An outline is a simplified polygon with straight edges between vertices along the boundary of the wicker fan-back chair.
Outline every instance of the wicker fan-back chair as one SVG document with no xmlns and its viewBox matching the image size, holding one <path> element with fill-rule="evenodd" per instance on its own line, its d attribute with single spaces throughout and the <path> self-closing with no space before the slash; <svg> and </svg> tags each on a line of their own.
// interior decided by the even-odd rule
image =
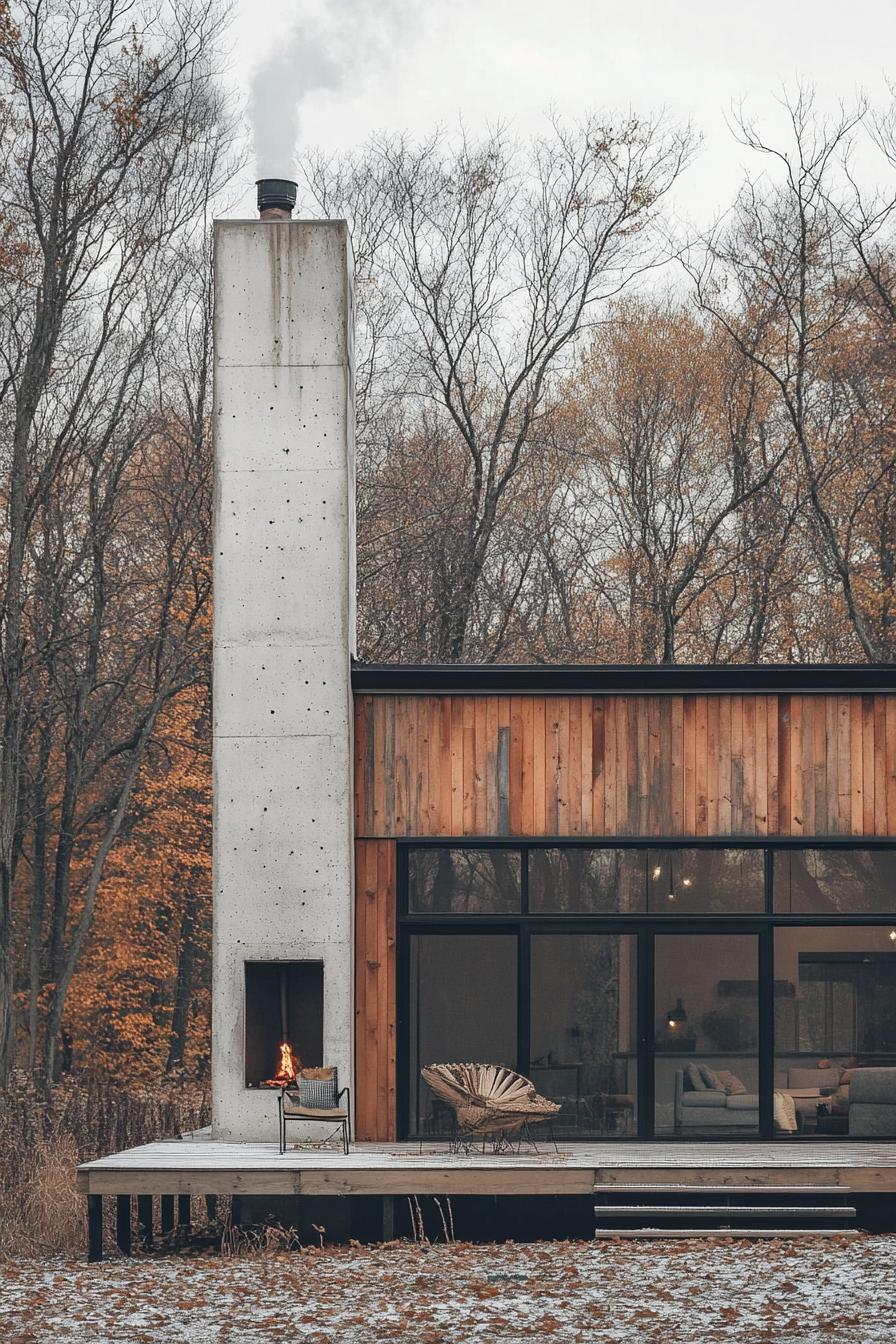
<svg viewBox="0 0 896 1344">
<path fill-rule="evenodd" d="M 504 1066 L 477 1064 L 436 1064 L 421 1068 L 421 1076 L 433 1092 L 454 1111 L 459 1130 L 466 1135 L 476 1136 L 516 1134 L 527 1125 L 552 1119 L 561 1109 L 559 1105 L 539 1095 L 530 1080 Z"/>
</svg>

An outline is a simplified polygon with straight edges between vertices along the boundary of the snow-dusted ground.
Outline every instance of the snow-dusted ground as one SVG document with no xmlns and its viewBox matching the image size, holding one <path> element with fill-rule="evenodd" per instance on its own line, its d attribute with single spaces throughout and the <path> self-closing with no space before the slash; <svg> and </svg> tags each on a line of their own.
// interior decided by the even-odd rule
<svg viewBox="0 0 896 1344">
<path fill-rule="evenodd" d="M 233 1259 L 172 1255 L 88 1265 L 82 1262 L 17 1260 L 0 1264 L 0 1339 L 3 1344 L 105 1344 L 106 1340 L 132 1344 L 243 1344 L 287 1340 L 313 1344 L 363 1344 L 384 1339 L 423 1344 L 508 1344 L 518 1341 L 637 1341 L 646 1344 L 711 1344 L 715 1341 L 793 1344 L 892 1344 L 896 1339 L 896 1236 L 850 1240 L 745 1241 L 583 1242 L 418 1247 L 404 1242 L 369 1248 L 357 1246 Z"/>
</svg>

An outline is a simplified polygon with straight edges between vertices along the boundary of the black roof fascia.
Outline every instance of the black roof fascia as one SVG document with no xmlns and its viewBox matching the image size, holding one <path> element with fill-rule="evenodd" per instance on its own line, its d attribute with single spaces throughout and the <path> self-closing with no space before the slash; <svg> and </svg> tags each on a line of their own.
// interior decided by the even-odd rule
<svg viewBox="0 0 896 1344">
<path fill-rule="evenodd" d="M 750 664 L 698 665 L 619 665 L 375 664 L 353 663 L 351 676 L 354 693 L 407 694 L 642 694 L 687 693 L 810 694 L 896 692 L 896 664 Z"/>
</svg>

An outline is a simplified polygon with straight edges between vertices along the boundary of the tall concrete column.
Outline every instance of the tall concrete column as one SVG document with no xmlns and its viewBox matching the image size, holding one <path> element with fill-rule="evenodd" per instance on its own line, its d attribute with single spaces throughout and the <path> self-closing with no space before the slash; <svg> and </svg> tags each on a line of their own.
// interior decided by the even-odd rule
<svg viewBox="0 0 896 1344">
<path fill-rule="evenodd" d="M 215 354 L 213 991 L 212 1077 L 214 1138 L 245 1141 L 276 1138 L 276 1094 L 244 1086 L 244 962 L 317 959 L 324 964 L 324 1062 L 338 1065 L 341 1084 L 350 1081 L 352 1068 L 352 782 L 350 657 L 355 647 L 354 446 L 351 255 L 345 222 L 221 222 L 215 229 Z"/>
</svg>

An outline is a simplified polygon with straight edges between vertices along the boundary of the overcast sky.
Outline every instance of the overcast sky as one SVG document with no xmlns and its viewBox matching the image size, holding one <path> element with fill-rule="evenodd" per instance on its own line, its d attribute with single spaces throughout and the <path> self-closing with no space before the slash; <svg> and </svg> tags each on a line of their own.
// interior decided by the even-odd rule
<svg viewBox="0 0 896 1344">
<path fill-rule="evenodd" d="M 887 98 L 886 75 L 896 76 L 896 5 L 879 0 L 857 0 L 847 5 L 830 0 L 752 0 L 738 5 L 725 0 L 458 0 L 436 4 L 429 0 L 237 0 L 233 45 L 233 79 L 245 96 L 254 70 L 323 12 L 351 15 L 335 60 L 345 76 L 342 87 L 310 93 L 299 108 L 301 143 L 332 149 L 350 149 L 375 130 L 427 131 L 439 122 L 455 126 L 460 117 L 474 131 L 497 119 L 509 120 L 523 132 L 537 124 L 549 103 L 573 115 L 590 108 L 649 110 L 664 105 L 676 118 L 691 119 L 704 136 L 703 149 L 679 190 L 678 209 L 702 222 L 729 203 L 743 172 L 745 153 L 733 141 L 724 123 L 734 100 L 745 99 L 748 109 L 772 124 L 775 94 L 798 78 L 815 83 L 822 106 L 851 98 L 860 86 L 878 103 Z M 251 164 L 238 214 L 252 214 Z"/>
</svg>

